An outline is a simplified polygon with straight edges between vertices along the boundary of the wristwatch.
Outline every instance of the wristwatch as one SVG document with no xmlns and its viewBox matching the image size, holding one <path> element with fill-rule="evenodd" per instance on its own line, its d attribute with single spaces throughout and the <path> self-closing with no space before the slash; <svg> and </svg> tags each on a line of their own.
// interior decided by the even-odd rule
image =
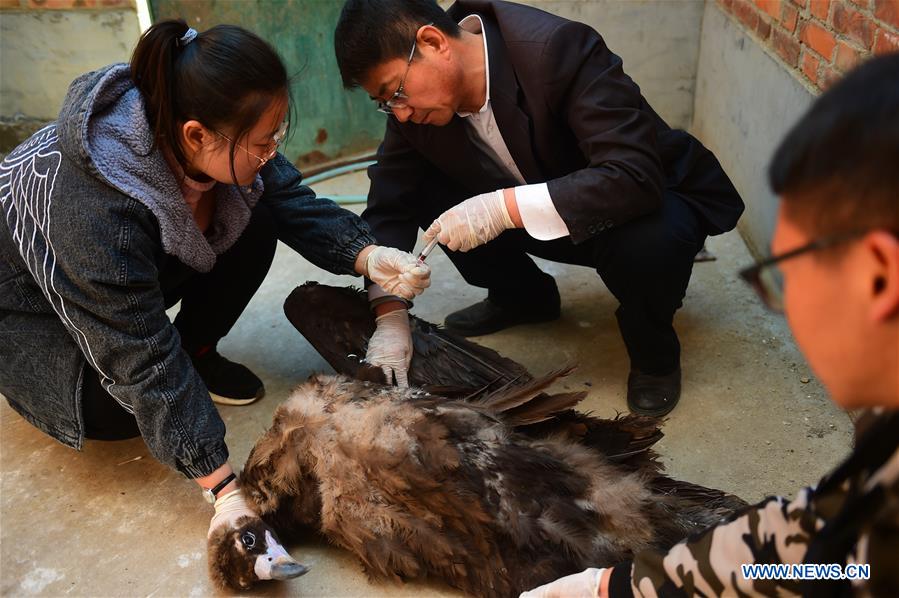
<svg viewBox="0 0 899 598">
<path fill-rule="evenodd" d="M 203 489 L 203 495 L 207 502 L 214 505 L 218 493 L 232 481 L 237 477 L 235 473 L 232 472 L 221 481 L 213 487 L 209 489 Z"/>
</svg>

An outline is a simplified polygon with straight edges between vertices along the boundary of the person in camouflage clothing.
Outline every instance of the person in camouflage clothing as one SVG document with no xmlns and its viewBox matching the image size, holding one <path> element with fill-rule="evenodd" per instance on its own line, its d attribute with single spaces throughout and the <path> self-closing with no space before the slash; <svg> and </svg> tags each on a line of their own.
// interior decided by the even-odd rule
<svg viewBox="0 0 899 598">
<path fill-rule="evenodd" d="M 813 488 L 804 488 L 793 501 L 773 496 L 698 535 L 683 540 L 664 554 L 645 552 L 634 555 L 633 560 L 604 569 L 591 568 L 522 594 L 522 598 L 716 595 L 899 596 L 899 53 L 870 60 L 820 97 L 788 135 L 774 156 L 769 172 L 771 186 L 782 198 L 772 248 L 774 256 L 742 272 L 770 307 L 783 308 L 798 344 L 836 403 L 845 409 L 869 409 L 852 454 Z M 776 288 L 775 268 L 782 274 L 783 292 Z"/>
</svg>

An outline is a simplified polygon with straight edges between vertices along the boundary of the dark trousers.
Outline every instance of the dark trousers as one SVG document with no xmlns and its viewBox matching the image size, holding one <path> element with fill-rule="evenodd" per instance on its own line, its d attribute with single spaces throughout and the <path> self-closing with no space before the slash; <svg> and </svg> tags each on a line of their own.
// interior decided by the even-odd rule
<svg viewBox="0 0 899 598">
<path fill-rule="evenodd" d="M 620 304 L 616 312 L 619 327 L 633 367 L 645 373 L 668 373 L 680 365 L 680 345 L 673 324 L 674 313 L 681 306 L 691 274 L 694 256 L 702 248 L 707 231 L 696 212 L 676 192 L 667 191 L 661 209 L 620 226 L 609 229 L 576 246 L 567 238 L 545 242 L 534 239 L 522 230 L 507 231 L 491 242 L 466 253 L 447 251 L 448 255 L 468 284 L 488 289 L 491 300 L 503 305 L 529 306 L 553 294 L 554 280 L 540 270 L 528 254 L 553 261 L 595 268 L 601 278 Z"/>
<path fill-rule="evenodd" d="M 212 270 L 207 273 L 199 273 L 170 255 L 160 269 L 159 280 L 167 309 L 181 300 L 181 306 L 173 324 L 179 332 L 184 350 L 191 356 L 202 348 L 213 346 L 229 332 L 256 292 L 270 269 L 277 242 L 275 223 L 269 210 L 263 204 L 256 204 L 247 227 L 232 247 L 218 257 Z M 120 406 L 101 386 L 97 373 L 89 366 L 85 366 L 82 390 L 82 402 L 87 438 L 112 440 L 135 437 L 139 435 L 135 419 Z"/>
</svg>

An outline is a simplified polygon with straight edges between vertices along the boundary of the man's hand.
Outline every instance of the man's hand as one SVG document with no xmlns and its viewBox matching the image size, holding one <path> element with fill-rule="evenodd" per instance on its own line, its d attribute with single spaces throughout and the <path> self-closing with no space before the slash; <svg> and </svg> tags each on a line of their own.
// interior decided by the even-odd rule
<svg viewBox="0 0 899 598">
<path fill-rule="evenodd" d="M 371 245 L 362 250 L 356 260 L 356 271 L 379 285 L 387 293 L 397 295 L 405 299 L 410 300 L 424 291 L 430 284 L 430 268 L 425 264 L 420 264 L 414 255 L 394 248 Z"/>
<path fill-rule="evenodd" d="M 436 237 L 440 243 L 452 251 L 467 251 L 491 241 L 507 229 L 516 227 L 509 212 L 503 189 L 489 193 L 481 194 L 468 199 L 446 211 L 433 222 L 424 234 L 423 239 L 425 243 Z"/>
<path fill-rule="evenodd" d="M 589 568 L 581 572 L 560 578 L 552 582 L 522 593 L 518 598 L 598 598 L 600 594 L 600 585 L 605 569 Z"/>
<path fill-rule="evenodd" d="M 375 366 L 381 367 L 388 384 L 393 384 L 394 379 L 399 387 L 408 387 L 408 371 L 412 355 L 412 344 L 408 313 L 406 309 L 396 309 L 376 318 L 376 329 L 369 342 L 365 360 Z"/>
</svg>

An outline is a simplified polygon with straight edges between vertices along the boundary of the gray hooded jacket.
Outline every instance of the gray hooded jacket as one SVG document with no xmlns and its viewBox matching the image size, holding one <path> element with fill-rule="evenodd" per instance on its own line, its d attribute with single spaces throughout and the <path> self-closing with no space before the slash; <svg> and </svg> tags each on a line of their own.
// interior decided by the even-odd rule
<svg viewBox="0 0 899 598">
<path fill-rule="evenodd" d="M 236 186 L 216 185 L 216 209 L 208 238 L 200 231 L 160 150 L 151 150 L 153 135 L 146 119 L 142 97 L 131 81 L 128 65 L 117 64 L 81 76 L 72 83 L 57 121 L 38 131 L 0 164 L 0 323 L 0 390 L 12 407 L 31 423 L 65 444 L 80 449 L 85 436 L 81 404 L 82 376 L 87 366 L 98 372 L 103 387 L 128 411 L 134 414 L 146 444 L 157 459 L 192 478 L 207 475 L 228 460 L 223 424 L 204 385 L 180 345 L 179 334 L 167 317 L 158 272 L 167 254 L 200 272 L 208 272 L 245 229 L 253 206 L 260 201 L 272 210 L 280 239 L 318 266 L 338 274 L 354 274 L 354 261 L 360 250 L 375 241 L 368 228 L 357 216 L 303 187 L 301 175 L 281 154 L 269 162 L 242 195 Z"/>
</svg>

